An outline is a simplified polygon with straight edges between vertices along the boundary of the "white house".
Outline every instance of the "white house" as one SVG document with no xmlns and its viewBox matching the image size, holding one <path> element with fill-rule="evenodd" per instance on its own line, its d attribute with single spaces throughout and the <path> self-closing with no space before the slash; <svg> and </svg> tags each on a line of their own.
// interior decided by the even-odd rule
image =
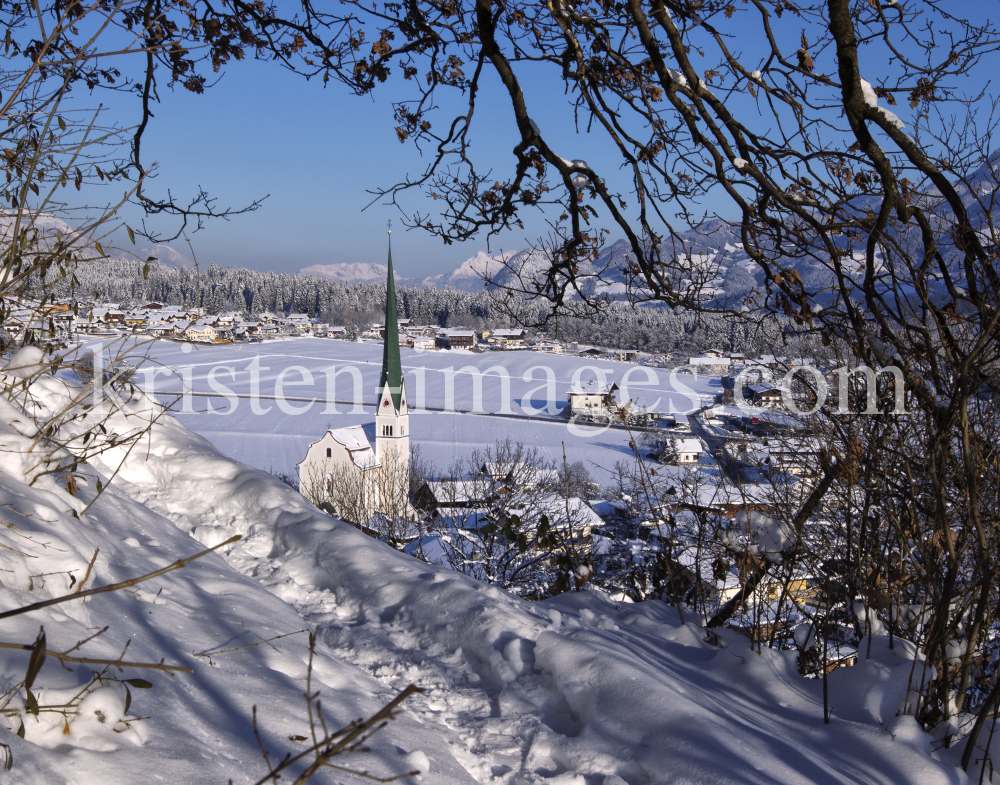
<svg viewBox="0 0 1000 785">
<path fill-rule="evenodd" d="M 410 335 L 405 337 L 405 343 L 411 348 L 419 350 L 434 350 L 436 345 L 435 338 L 430 336 Z"/>
<path fill-rule="evenodd" d="M 494 348 L 518 348 L 523 347 L 526 339 L 526 331 L 520 328 L 512 329 L 501 328 L 488 332 L 484 336 L 489 344 Z"/>
<path fill-rule="evenodd" d="M 697 464 L 704 449 L 699 439 L 685 439 L 679 441 L 677 445 L 678 464 Z"/>
<path fill-rule="evenodd" d="M 619 389 L 616 383 L 602 382 L 594 380 L 584 383 L 576 383 L 569 388 L 569 415 L 608 416 L 611 412 L 617 409 L 618 405 L 614 398 L 614 393 Z"/>
<path fill-rule="evenodd" d="M 727 371 L 730 365 L 730 358 L 717 356 L 716 352 L 707 352 L 698 357 L 691 357 L 689 360 L 689 365 L 710 373 L 723 373 Z"/>
<path fill-rule="evenodd" d="M 187 328 L 184 332 L 184 337 L 189 340 L 194 341 L 215 343 L 217 336 L 215 328 L 207 323 L 199 322 Z"/>
</svg>

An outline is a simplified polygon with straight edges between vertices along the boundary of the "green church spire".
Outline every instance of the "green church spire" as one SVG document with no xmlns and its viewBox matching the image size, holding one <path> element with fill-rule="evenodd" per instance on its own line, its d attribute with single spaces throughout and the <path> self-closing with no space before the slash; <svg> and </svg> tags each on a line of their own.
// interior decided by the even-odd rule
<svg viewBox="0 0 1000 785">
<path fill-rule="evenodd" d="M 390 231 L 386 298 L 385 331 L 382 368 L 379 385 L 378 395 L 380 396 L 387 383 L 389 385 L 394 409 L 399 412 L 403 382 L 399 347 L 397 311 L 391 250 L 391 229 Z"/>
</svg>

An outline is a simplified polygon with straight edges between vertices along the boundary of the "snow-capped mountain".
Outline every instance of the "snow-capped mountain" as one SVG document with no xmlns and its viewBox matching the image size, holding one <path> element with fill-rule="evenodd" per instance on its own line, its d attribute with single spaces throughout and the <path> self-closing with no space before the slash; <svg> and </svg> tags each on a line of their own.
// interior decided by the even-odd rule
<svg viewBox="0 0 1000 785">
<path fill-rule="evenodd" d="M 483 289 L 486 278 L 499 274 L 504 268 L 504 261 L 511 258 L 512 254 L 500 254 L 491 256 L 480 250 L 476 255 L 468 259 L 452 272 L 422 279 L 422 286 L 447 287 L 473 292 Z"/>
<path fill-rule="evenodd" d="M 141 248 L 135 253 L 141 259 L 145 259 L 149 257 L 155 257 L 160 264 L 168 267 L 179 268 L 193 268 L 194 264 L 188 255 L 165 243 L 161 243 Z"/>
<path fill-rule="evenodd" d="M 36 230 L 42 238 L 55 238 L 58 231 L 65 235 L 72 235 L 75 230 L 68 224 L 60 218 L 44 213 L 32 213 L 26 210 L 22 212 L 20 229 Z M 13 226 L 17 218 L 17 213 L 13 210 L 0 210 L 0 236 L 6 236 Z"/>
<path fill-rule="evenodd" d="M 475 292 L 483 289 L 485 276 L 499 274 L 503 269 L 502 259 L 511 258 L 511 254 L 491 256 L 480 250 L 476 255 L 468 259 L 452 272 L 420 278 L 400 276 L 396 271 L 395 278 L 398 285 L 426 288 L 452 288 L 464 291 Z M 324 265 L 313 265 L 299 270 L 300 275 L 312 276 L 342 283 L 373 283 L 385 281 L 387 273 L 387 265 L 367 263 L 333 263 Z"/>
<path fill-rule="evenodd" d="M 370 282 L 385 281 L 387 273 L 387 266 L 373 263 L 333 263 L 322 265 L 313 265 L 299 270 L 300 275 L 311 276 L 344 283 Z M 395 277 L 398 282 L 403 282 L 398 273 Z"/>
<path fill-rule="evenodd" d="M 763 287 L 763 272 L 743 249 L 739 229 L 720 219 L 714 219 L 662 243 L 661 252 L 676 286 L 702 299 L 738 300 L 754 289 Z M 417 287 L 452 288 L 469 292 L 482 291 L 484 287 L 532 292 L 550 267 L 549 257 L 543 250 L 529 249 L 490 255 L 483 251 L 468 259 L 452 272 L 420 278 L 396 277 L 397 284 Z M 604 247 L 594 262 L 582 262 L 578 268 L 580 289 L 587 295 L 605 295 L 615 299 L 642 288 L 645 282 L 629 272 L 635 257 L 627 240 L 619 240 Z M 988 226 L 989 201 L 1000 182 L 1000 156 L 1000 152 L 967 177 L 967 183 L 956 182 L 956 189 L 971 213 L 975 226 Z M 299 273 L 344 282 L 376 282 L 385 280 L 386 266 L 376 264 L 343 263 L 306 267 Z M 781 259 L 781 265 L 797 271 L 807 289 L 818 292 L 834 284 L 832 274 L 820 260 L 823 252 L 817 248 L 815 257 Z M 929 188 L 924 193 L 929 211 L 933 212 L 940 196 L 935 188 Z M 859 197 L 851 202 L 859 211 L 871 206 L 872 197 Z M 940 242 L 946 258 L 954 254 L 946 231 Z M 993 242 L 984 234 L 987 244 Z"/>
</svg>

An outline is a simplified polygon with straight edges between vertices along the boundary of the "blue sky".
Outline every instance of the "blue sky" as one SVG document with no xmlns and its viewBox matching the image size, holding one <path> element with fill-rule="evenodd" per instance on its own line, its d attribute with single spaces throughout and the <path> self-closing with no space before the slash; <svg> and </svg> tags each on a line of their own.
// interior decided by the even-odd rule
<svg viewBox="0 0 1000 785">
<path fill-rule="evenodd" d="M 161 101 L 144 139 L 144 157 L 159 164 L 159 179 L 151 186 L 154 193 L 170 188 L 180 202 L 200 185 L 218 199 L 218 206 L 238 207 L 269 194 L 259 211 L 209 223 L 205 229 L 189 236 L 200 263 L 288 271 L 318 264 L 386 261 L 386 220 L 394 222 L 394 262 L 401 275 L 416 277 L 448 272 L 487 246 L 485 236 L 453 247 L 418 231 L 404 232 L 396 208 L 376 204 L 362 211 L 372 198 L 367 191 L 421 172 L 426 163 L 411 144 L 400 144 L 395 136 L 391 100 L 401 94 L 393 79 L 369 97 L 355 97 L 333 84 L 324 89 L 318 81 L 308 82 L 271 64 L 250 61 L 231 65 L 218 83 L 200 96 L 181 90 L 160 89 Z M 566 158 L 584 158 L 615 187 L 627 192 L 629 181 L 618 169 L 619 158 L 601 133 L 577 133 L 562 85 L 550 72 L 548 81 L 523 80 L 529 111 L 554 149 Z M 476 161 L 494 166 L 498 180 L 511 172 L 515 129 L 508 99 L 488 69 L 474 127 Z M 490 252 L 520 250 L 548 230 L 538 213 L 522 215 L 527 226 L 491 240 Z M 138 120 L 139 102 L 137 97 L 105 93 L 79 97 L 81 105 L 103 100 L 119 123 L 127 125 Z M 755 110 L 748 95 L 738 94 L 726 100 L 741 113 Z M 862 68 L 876 83 L 882 67 L 862 52 Z M 982 68 L 965 90 L 982 88 L 988 76 Z M 432 209 L 433 205 L 414 192 L 408 206 Z M 122 215 L 132 226 L 140 223 L 139 211 L 129 207 Z M 787 33 L 798 38 L 800 23 L 786 19 Z M 906 103 L 893 108 L 906 123 L 911 117 Z M 727 203 L 710 201 L 706 207 L 728 213 Z M 171 244 L 187 254 L 187 244 L 179 239 Z M 442 123 L 451 117 L 442 111 L 436 121 Z M 620 238 L 614 229 L 609 240 Z M 748 38 L 741 45 L 755 46 Z"/>
<path fill-rule="evenodd" d="M 486 247 L 486 237 L 450 247 L 420 231 L 404 231 L 396 208 L 377 203 L 362 211 L 373 197 L 366 191 L 401 180 L 407 172 L 419 173 L 426 164 L 412 144 L 399 144 L 394 129 L 389 88 L 365 98 L 352 96 L 331 83 L 327 88 L 267 64 L 248 62 L 230 68 L 220 82 L 200 96 L 181 90 L 164 90 L 143 142 L 144 157 L 159 164 L 153 192 L 169 187 L 180 201 L 199 185 L 218 198 L 217 206 L 241 206 L 269 194 L 260 210 L 225 221 L 211 221 L 203 231 L 188 235 L 200 263 L 289 271 L 316 264 L 364 262 L 386 263 L 386 223 L 391 217 L 394 228 L 394 263 L 402 276 L 421 276 L 447 272 Z M 499 170 L 511 164 L 515 129 L 512 115 L 493 86 L 489 86 L 478 110 L 477 149 Z M 588 150 L 559 111 L 562 106 L 536 94 L 537 121 L 543 129 L 558 128 L 565 157 L 587 157 Z M 548 230 L 537 213 L 523 231 L 517 229 L 491 241 L 490 252 L 519 250 Z M 137 97 L 97 95 L 124 123 L 134 122 L 140 106 Z M 122 213 L 133 227 L 141 220 L 137 208 Z M 187 243 L 178 239 L 170 245 L 187 254 Z M 423 205 L 425 200 L 414 192 L 410 205 Z"/>
</svg>

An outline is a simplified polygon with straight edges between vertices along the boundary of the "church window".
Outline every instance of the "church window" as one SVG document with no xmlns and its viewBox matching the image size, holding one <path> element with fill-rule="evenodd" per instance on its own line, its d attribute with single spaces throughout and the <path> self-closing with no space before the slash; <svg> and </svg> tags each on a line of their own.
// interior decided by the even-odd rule
<svg viewBox="0 0 1000 785">
<path fill-rule="evenodd" d="M 331 459 L 332 455 L 332 448 L 327 447 L 329 448 L 326 448 L 326 457 Z"/>
</svg>

